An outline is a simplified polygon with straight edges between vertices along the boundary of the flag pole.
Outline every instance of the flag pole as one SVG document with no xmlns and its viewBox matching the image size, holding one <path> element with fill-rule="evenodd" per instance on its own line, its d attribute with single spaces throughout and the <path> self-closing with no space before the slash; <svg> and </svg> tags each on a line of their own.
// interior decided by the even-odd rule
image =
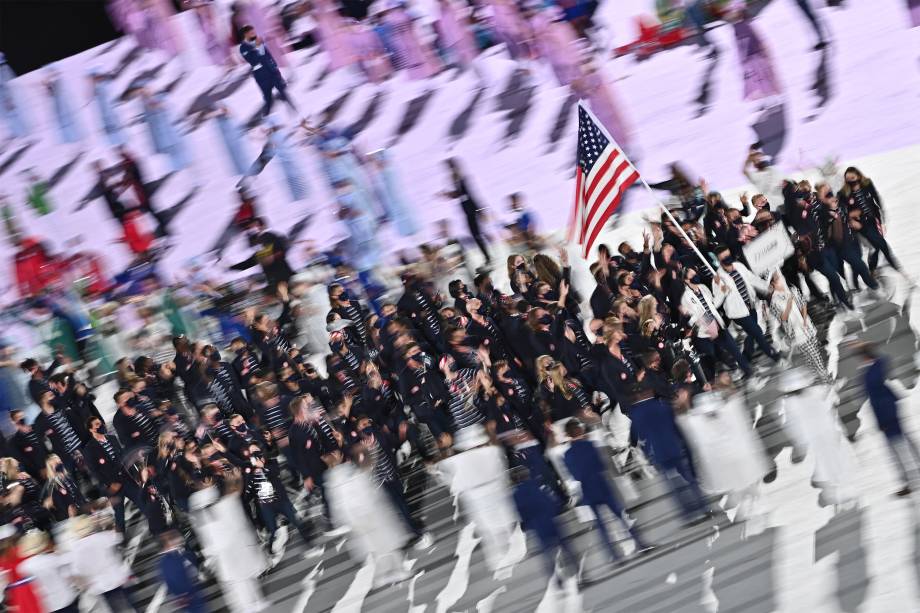
<svg viewBox="0 0 920 613">
<path fill-rule="evenodd" d="M 649 193 L 651 197 L 655 200 L 659 207 L 673 223 L 676 229 L 687 242 L 704 265 L 715 278 L 718 275 L 711 265 L 708 260 L 699 250 L 694 242 L 686 233 L 667 207 L 660 200 L 638 171 L 639 176 L 639 180 Z"/>
<path fill-rule="evenodd" d="M 670 211 L 661 201 L 623 150 L 623 154 L 629 165 L 636 173 L 639 180 L 662 211 L 666 214 L 682 237 L 686 240 L 696 255 L 713 276 L 716 277 L 717 273 L 710 264 L 708 259 L 701 253 L 694 242 L 693 242 L 673 216 Z M 603 124 L 584 103 L 583 99 L 579 101 L 578 106 L 586 111 L 589 116 L 610 142 L 616 143 Z"/>
</svg>

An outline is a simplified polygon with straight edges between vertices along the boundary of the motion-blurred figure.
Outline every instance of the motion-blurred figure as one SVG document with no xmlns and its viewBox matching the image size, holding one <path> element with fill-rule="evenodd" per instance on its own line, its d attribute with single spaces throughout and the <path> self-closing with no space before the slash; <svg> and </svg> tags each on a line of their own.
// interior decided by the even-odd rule
<svg viewBox="0 0 920 613">
<path fill-rule="evenodd" d="M 103 131 L 109 144 L 115 148 L 127 144 L 115 109 L 110 89 L 110 83 L 112 79 L 112 75 L 97 68 L 92 68 L 89 73 L 89 78 L 91 82 L 93 95 Z"/>
<path fill-rule="evenodd" d="M 205 613 L 207 609 L 197 578 L 198 571 L 191 563 L 183 550 L 183 540 L 180 534 L 174 530 L 161 535 L 162 549 L 161 555 L 157 563 L 161 579 L 167 588 L 169 594 L 176 598 L 174 605 L 187 613 Z"/>
<path fill-rule="evenodd" d="M 242 31 L 246 25 L 253 27 L 258 32 L 275 62 L 282 68 L 288 68 L 290 64 L 285 52 L 284 32 L 274 7 L 268 8 L 268 3 L 264 3 L 253 0 L 239 0 L 231 3 L 231 39 L 238 44 L 244 41 L 245 35 Z"/>
<path fill-rule="evenodd" d="M 505 454 L 502 448 L 491 444 L 482 426 L 476 425 L 461 430 L 456 433 L 453 449 L 456 453 L 440 462 L 437 467 L 446 475 L 452 495 L 459 497 L 461 511 L 470 518 L 475 525 L 476 534 L 482 539 L 483 551 L 487 565 L 494 572 L 504 568 L 509 548 L 512 531 L 516 518 L 506 472 Z"/>
<path fill-rule="evenodd" d="M 280 70 L 278 63 L 264 40 L 260 38 L 255 28 L 251 25 L 246 25 L 241 29 L 242 41 L 239 48 L 241 56 L 251 65 L 253 76 L 262 94 L 264 101 L 262 112 L 263 117 L 268 117 L 274 102 L 274 91 L 277 90 L 279 97 L 297 114 L 297 108 L 286 93 L 287 84 Z"/>
<path fill-rule="evenodd" d="M 63 77 L 57 67 L 52 65 L 49 69 L 43 84 L 51 100 L 53 112 L 57 126 L 60 142 L 66 144 L 76 143 L 84 139 L 84 133 L 72 105 L 73 99 L 67 90 Z"/>
<path fill-rule="evenodd" d="M 16 75 L 8 65 L 4 54 L 0 52 L 0 116 L 7 125 L 8 132 L 12 138 L 24 138 L 28 133 L 29 127 L 24 114 L 24 109 L 18 98 L 12 82 Z"/>
<path fill-rule="evenodd" d="M 143 116 L 148 128 L 153 147 L 156 152 L 168 156 L 171 172 L 178 172 L 189 166 L 191 162 L 186 145 L 181 134 L 174 123 L 166 103 L 167 94 L 163 91 L 152 92 L 142 87 L 139 93 L 143 108 Z"/>
<path fill-rule="evenodd" d="M 335 452 L 329 460 L 330 468 L 326 471 L 324 479 L 324 491 L 329 503 L 331 517 L 339 525 L 350 529 L 348 541 L 359 561 L 371 555 L 375 564 L 375 585 L 384 585 L 406 578 L 407 574 L 403 567 L 403 549 L 410 539 L 405 522 L 401 521 L 398 514 L 385 490 L 376 484 L 374 478 L 375 465 L 372 456 L 364 445 L 356 445 L 353 450 L 351 462 L 343 461 L 341 452 Z"/>
<path fill-rule="evenodd" d="M 756 514 L 756 506 L 761 480 L 769 471 L 764 449 L 752 430 L 750 417 L 744 404 L 744 395 L 731 389 L 731 379 L 727 373 L 717 379 L 717 391 L 703 393 L 694 396 L 690 409 L 676 416 L 676 421 L 691 449 L 694 465 L 700 477 L 703 489 L 714 494 L 727 494 L 729 498 L 725 508 L 736 508 L 735 521 L 744 521 Z M 677 405 L 690 402 L 686 388 L 679 391 Z"/>
<path fill-rule="evenodd" d="M 621 558 L 610 537 L 602 512 L 605 507 L 621 525 L 633 538 L 637 552 L 649 549 L 636 528 L 629 525 L 624 518 L 624 509 L 614 493 L 607 478 L 604 461 L 594 442 L 587 438 L 585 428 L 578 419 L 573 418 L 565 423 L 565 433 L 571 440 L 569 447 L 565 454 L 565 466 L 574 479 L 579 482 L 581 491 L 581 504 L 589 506 L 595 517 L 595 525 L 612 562 Z"/>
<path fill-rule="evenodd" d="M 212 561 L 223 592 L 233 613 L 250 613 L 266 609 L 268 605 L 263 596 L 258 578 L 266 568 L 267 564 L 251 521 L 246 517 L 240 497 L 242 489 L 239 474 L 227 476 L 224 481 L 224 492 L 220 493 L 215 485 L 210 485 L 191 494 L 189 501 L 194 529 L 205 555 Z"/>
<path fill-rule="evenodd" d="M 249 167 L 247 148 L 245 136 L 239 124 L 234 120 L 226 106 L 220 105 L 211 114 L 219 131 L 221 139 L 225 147 L 234 176 L 246 174 Z"/>
<path fill-rule="evenodd" d="M 840 431 L 833 403 L 834 394 L 831 387 L 815 381 L 814 375 L 807 369 L 800 367 L 785 371 L 780 377 L 779 390 L 783 395 L 781 401 L 785 419 L 784 427 L 794 444 L 793 461 L 800 461 L 807 454 L 811 455 L 814 462 L 812 484 L 821 489 L 819 505 L 839 505 L 855 500 L 856 494 L 853 484 L 854 465 L 852 455 Z"/>
<path fill-rule="evenodd" d="M 182 9 L 194 11 L 204 42 L 205 49 L 213 64 L 219 66 L 228 66 L 231 62 L 228 38 L 219 25 L 218 14 L 218 9 L 214 0 L 182 0 Z"/>
<path fill-rule="evenodd" d="M 534 535 L 538 540 L 548 577 L 556 577 L 556 555 L 561 552 L 570 573 L 578 572 L 578 559 L 560 530 L 557 519 L 560 512 L 560 502 L 551 491 L 541 485 L 540 481 L 531 478 L 527 469 L 520 466 L 511 470 L 511 479 L 514 484 L 513 499 L 524 530 Z"/>
<path fill-rule="evenodd" d="M 872 344 L 865 343 L 854 345 L 861 358 L 864 370 L 863 379 L 865 391 L 879 427 L 886 438 L 893 457 L 898 465 L 904 486 L 895 494 L 899 496 L 908 496 L 915 488 L 920 487 L 920 450 L 910 436 L 904 431 L 898 411 L 898 397 L 887 384 L 888 370 L 888 360 L 879 353 Z"/>
<path fill-rule="evenodd" d="M 170 58 L 180 56 L 183 47 L 180 35 L 175 31 L 172 18 L 176 11 L 169 0 L 109 0 L 108 9 L 111 20 L 117 29 L 128 35 L 132 35 L 140 46 L 148 50 L 161 49 Z"/>
<path fill-rule="evenodd" d="M 396 227 L 401 236 L 410 236 L 420 231 L 415 216 L 411 213 L 412 207 L 407 198 L 407 194 L 400 181 L 398 171 L 394 168 L 391 154 L 386 149 L 380 149 L 367 154 L 369 176 L 379 203 L 383 206 L 386 216 Z"/>
<path fill-rule="evenodd" d="M 486 245 L 486 241 L 480 227 L 480 219 L 483 209 L 472 195 L 460 168 L 458 161 L 454 158 L 450 158 L 445 162 L 451 175 L 450 179 L 453 185 L 453 189 L 442 192 L 443 196 L 459 200 L 470 234 L 476 243 L 487 263 L 491 263 L 491 256 Z"/>
</svg>

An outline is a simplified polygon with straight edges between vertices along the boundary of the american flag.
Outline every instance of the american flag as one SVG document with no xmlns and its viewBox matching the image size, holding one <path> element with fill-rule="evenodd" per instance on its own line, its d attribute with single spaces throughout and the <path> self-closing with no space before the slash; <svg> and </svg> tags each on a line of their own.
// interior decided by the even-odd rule
<svg viewBox="0 0 920 613">
<path fill-rule="evenodd" d="M 579 131 L 576 176 L 576 189 L 575 200 L 569 225 L 569 240 L 574 240 L 583 247 L 583 257 L 587 258 L 598 235 L 608 220 L 619 207 L 625 190 L 639 179 L 639 174 L 613 139 L 608 136 L 589 112 L 579 102 Z"/>
</svg>

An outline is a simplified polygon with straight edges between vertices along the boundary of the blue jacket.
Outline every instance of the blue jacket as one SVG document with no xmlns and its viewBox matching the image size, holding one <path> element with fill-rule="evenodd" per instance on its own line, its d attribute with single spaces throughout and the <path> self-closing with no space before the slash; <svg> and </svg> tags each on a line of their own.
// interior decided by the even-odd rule
<svg viewBox="0 0 920 613">
<path fill-rule="evenodd" d="M 673 411 L 668 402 L 657 398 L 652 398 L 637 403 L 631 408 L 629 416 L 632 421 L 632 427 L 637 437 L 645 442 L 645 449 L 651 460 L 658 466 L 667 467 L 681 458 L 684 454 L 684 448 L 683 441 L 675 423 Z"/>
<path fill-rule="evenodd" d="M 252 67 L 253 75 L 260 87 L 266 87 L 273 86 L 279 82 L 283 82 L 283 78 L 276 62 L 265 44 L 256 46 L 244 41 L 240 45 L 239 49 L 242 56 Z"/>
<path fill-rule="evenodd" d="M 573 440 L 564 457 L 565 464 L 573 478 L 580 482 L 582 491 L 582 503 L 588 505 L 605 503 L 609 502 L 613 495 L 607 479 L 606 466 L 598 450 L 589 439 Z"/>
<path fill-rule="evenodd" d="M 170 594 L 178 596 L 186 595 L 197 591 L 198 587 L 194 575 L 194 570 L 183 553 L 177 549 L 162 554 L 158 562 L 161 576 Z"/>
<path fill-rule="evenodd" d="M 899 436 L 903 433 L 899 417 L 897 404 L 898 398 L 886 384 L 887 372 L 887 358 L 881 357 L 868 367 L 864 376 L 865 389 L 880 429 L 888 438 Z"/>
<path fill-rule="evenodd" d="M 533 531 L 541 541 L 553 541 L 561 538 L 555 518 L 559 511 L 559 502 L 553 495 L 541 487 L 536 480 L 529 479 L 514 486 L 513 498 L 517 511 L 521 519 L 523 529 L 527 531 Z"/>
</svg>

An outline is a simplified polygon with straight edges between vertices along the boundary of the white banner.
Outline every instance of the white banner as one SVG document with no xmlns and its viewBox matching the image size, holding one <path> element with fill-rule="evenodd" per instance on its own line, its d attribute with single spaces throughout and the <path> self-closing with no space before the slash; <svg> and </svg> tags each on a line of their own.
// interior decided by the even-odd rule
<svg viewBox="0 0 920 613">
<path fill-rule="evenodd" d="M 760 234 L 743 247 L 743 251 L 751 271 L 760 276 L 767 274 L 779 268 L 788 257 L 793 254 L 794 249 L 788 233 L 783 223 L 777 223 L 765 232 Z"/>
</svg>

